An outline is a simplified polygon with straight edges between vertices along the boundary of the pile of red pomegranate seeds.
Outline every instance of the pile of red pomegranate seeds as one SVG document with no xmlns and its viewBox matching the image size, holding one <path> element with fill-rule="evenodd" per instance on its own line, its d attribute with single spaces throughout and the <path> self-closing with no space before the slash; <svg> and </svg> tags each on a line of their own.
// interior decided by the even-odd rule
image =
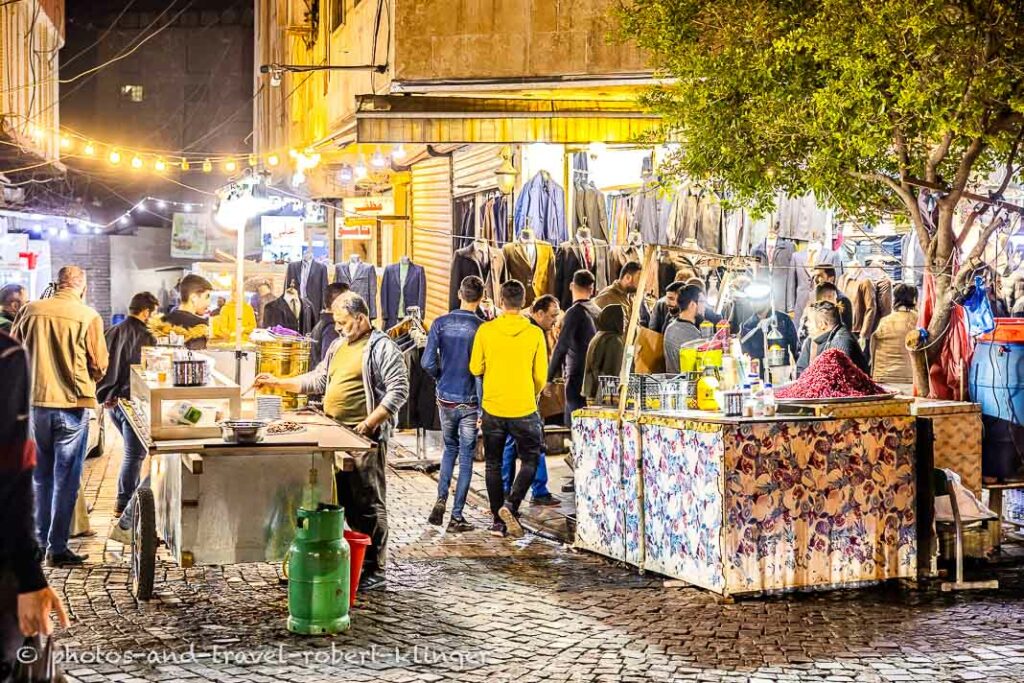
<svg viewBox="0 0 1024 683">
<path fill-rule="evenodd" d="M 829 349 L 817 357 L 796 381 L 776 391 L 775 395 L 779 398 L 838 398 L 868 396 L 886 393 L 885 389 L 876 384 L 872 379 L 853 363 L 847 355 L 838 349 Z"/>
</svg>

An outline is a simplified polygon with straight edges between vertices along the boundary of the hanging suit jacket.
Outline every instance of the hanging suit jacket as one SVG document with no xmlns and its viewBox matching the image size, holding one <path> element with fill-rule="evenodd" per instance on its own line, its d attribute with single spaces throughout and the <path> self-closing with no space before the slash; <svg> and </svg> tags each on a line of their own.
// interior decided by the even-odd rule
<svg viewBox="0 0 1024 683">
<path fill-rule="evenodd" d="M 387 330 L 399 321 L 399 302 L 404 292 L 404 307 L 406 311 L 413 306 L 417 306 L 425 313 L 426 287 L 425 268 L 410 261 L 404 286 L 401 282 L 401 263 L 388 265 L 384 270 L 381 282 L 381 316 L 383 320 L 383 329 Z"/>
<path fill-rule="evenodd" d="M 457 250 L 454 254 L 450 281 L 449 310 L 454 310 L 460 307 L 458 292 L 464 278 L 471 275 L 476 275 L 484 281 L 485 287 L 485 296 L 497 304 L 499 302 L 500 286 L 504 279 L 505 262 L 503 250 L 492 247 L 488 247 L 485 252 L 485 257 L 483 261 L 477 261 L 475 254 L 475 249 L 473 245 Z"/>
<path fill-rule="evenodd" d="M 307 299 L 311 304 L 318 315 L 323 309 L 327 284 L 327 266 L 315 260 L 311 262 L 305 290 L 300 290 L 300 297 Z M 297 288 L 301 287 L 302 260 L 289 263 L 286 274 L 285 287 L 294 280 Z"/>
<path fill-rule="evenodd" d="M 600 191 L 590 185 L 579 184 L 575 186 L 574 207 L 574 229 L 585 226 L 591 230 L 592 236 L 596 239 L 608 241 L 608 221 L 605 197 Z"/>
<path fill-rule="evenodd" d="M 555 260 L 553 248 L 548 244 L 538 240 L 534 243 L 536 247 L 536 264 L 531 264 L 524 244 L 518 241 L 507 244 L 502 248 L 505 265 L 503 282 L 508 280 L 515 279 L 522 283 L 526 290 L 526 305 L 531 305 L 535 298 L 547 294 L 554 294 L 555 274 Z"/>
<path fill-rule="evenodd" d="M 335 281 L 349 285 L 351 290 L 361 296 L 366 302 L 370 312 L 370 320 L 377 319 L 377 279 L 375 267 L 361 260 L 358 264 L 354 279 L 350 273 L 350 262 L 338 263 L 335 267 Z"/>
<path fill-rule="evenodd" d="M 787 312 L 794 311 L 796 304 L 796 279 L 795 270 L 791 267 L 794 251 L 794 246 L 792 242 L 782 238 L 778 238 L 770 264 L 768 257 L 767 240 L 763 240 L 752 252 L 752 256 L 758 258 L 762 267 L 770 270 L 769 280 L 772 291 L 775 309 Z"/>
<path fill-rule="evenodd" d="M 527 224 L 532 228 L 538 241 L 545 240 L 554 245 L 568 238 L 565 214 L 565 190 L 547 174 L 543 172 L 539 172 L 526 183 L 521 190 L 515 206 L 514 217 L 515 232 L 517 236 Z"/>
<path fill-rule="evenodd" d="M 559 245 L 556 257 L 554 293 L 559 299 L 562 310 L 567 311 L 573 303 L 572 295 L 569 286 L 576 271 L 583 269 L 589 270 L 596 278 L 595 292 L 599 292 L 609 284 L 608 273 L 608 243 L 601 239 L 591 239 L 592 262 L 588 268 L 584 263 L 584 250 L 582 244 L 576 241 L 567 241 Z"/>
<path fill-rule="evenodd" d="M 303 335 L 309 335 L 315 326 L 319 315 L 308 300 L 300 298 L 301 306 L 300 317 L 296 318 L 286 299 L 282 296 L 268 303 L 264 310 L 263 326 L 269 328 L 278 325 L 296 331 Z"/>
</svg>

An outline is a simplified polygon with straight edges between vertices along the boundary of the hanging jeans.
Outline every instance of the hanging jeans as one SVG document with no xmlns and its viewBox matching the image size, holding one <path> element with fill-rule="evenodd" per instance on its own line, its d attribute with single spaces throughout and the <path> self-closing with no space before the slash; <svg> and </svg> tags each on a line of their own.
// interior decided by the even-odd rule
<svg viewBox="0 0 1024 683">
<path fill-rule="evenodd" d="M 439 406 L 441 429 L 444 445 L 438 481 L 438 499 L 447 500 L 457 459 L 459 470 L 454 501 L 451 511 L 451 518 L 456 519 L 463 519 L 463 510 L 470 487 L 473 470 L 474 453 L 477 439 L 477 422 L 481 411 L 476 405 L 461 404 L 453 407 Z"/>
<path fill-rule="evenodd" d="M 502 478 L 502 465 L 506 440 L 510 436 L 514 440 L 518 457 L 521 462 L 518 472 L 512 482 L 508 498 L 509 505 L 514 513 L 518 513 L 519 507 L 525 498 L 526 492 L 534 480 L 543 443 L 543 426 L 540 416 L 536 412 L 520 418 L 504 418 L 491 415 L 484 411 L 482 418 L 482 426 L 485 454 L 485 477 L 490 508 L 495 522 L 500 521 L 498 513 L 505 502 L 504 488 Z"/>
<path fill-rule="evenodd" d="M 68 409 L 31 407 L 30 429 L 37 446 L 37 464 L 34 473 L 35 515 L 39 542 L 51 556 L 66 552 L 73 514 L 80 487 L 81 474 L 87 448 L 89 420 L 89 412 L 84 408 L 72 408 Z"/>
<path fill-rule="evenodd" d="M 502 465 L 502 480 L 505 493 L 509 495 L 516 473 L 516 462 L 517 453 L 515 441 L 511 437 L 507 437 L 504 447 Z M 546 466 L 546 453 L 542 443 L 536 471 L 531 486 L 531 495 L 535 498 L 550 495 L 547 485 L 548 481 L 548 474 Z"/>
<path fill-rule="evenodd" d="M 119 475 L 115 508 L 115 513 L 125 510 L 139 483 L 139 474 L 143 463 L 148 453 L 148 449 L 139 439 L 120 407 L 115 407 L 107 411 L 107 414 L 118 428 L 124 443 L 124 454 Z"/>
</svg>

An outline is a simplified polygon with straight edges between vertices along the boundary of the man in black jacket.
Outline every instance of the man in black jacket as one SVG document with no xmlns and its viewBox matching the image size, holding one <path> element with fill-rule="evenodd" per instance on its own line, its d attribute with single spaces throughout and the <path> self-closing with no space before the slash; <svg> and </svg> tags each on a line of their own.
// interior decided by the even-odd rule
<svg viewBox="0 0 1024 683">
<path fill-rule="evenodd" d="M 25 637 L 39 634 L 48 635 L 52 632 L 51 613 L 56 613 L 62 626 L 67 627 L 69 622 L 60 599 L 48 585 L 41 566 L 42 554 L 37 542 L 34 517 L 33 490 L 34 448 L 28 437 L 30 380 L 26 352 L 6 333 L 0 332 L 0 374 L 4 379 L 5 390 L 0 393 L 0 680 L 8 680 Z"/>
<path fill-rule="evenodd" d="M 797 364 L 797 374 L 801 374 L 820 354 L 830 349 L 842 350 L 864 373 L 870 374 L 869 365 L 857 341 L 841 321 L 841 312 L 835 304 L 827 301 L 821 301 L 813 305 L 814 310 L 813 321 L 815 327 L 809 342 L 805 344 Z"/>
<path fill-rule="evenodd" d="M 119 517 L 127 506 L 138 485 L 139 473 L 148 451 L 146 445 L 141 442 L 118 404 L 118 399 L 130 399 L 130 366 L 140 364 L 142 346 L 156 346 L 156 339 L 147 326 L 149 319 L 159 307 L 159 301 L 149 291 L 135 294 L 129 303 L 129 314 L 125 320 L 109 329 L 105 336 L 110 358 L 106 374 L 97 386 L 97 400 L 103 405 L 111 419 L 117 426 L 124 443 L 124 455 L 121 465 L 114 514 Z"/>
<path fill-rule="evenodd" d="M 563 317 L 562 326 L 549 364 L 548 379 L 549 384 L 560 372 L 565 380 L 565 424 L 571 428 L 571 413 L 585 406 L 586 402 L 582 394 L 582 390 L 587 350 L 591 340 L 596 333 L 595 321 L 587 306 L 593 295 L 596 279 L 589 270 L 580 269 L 575 272 L 570 283 L 570 290 L 573 302 Z"/>
</svg>

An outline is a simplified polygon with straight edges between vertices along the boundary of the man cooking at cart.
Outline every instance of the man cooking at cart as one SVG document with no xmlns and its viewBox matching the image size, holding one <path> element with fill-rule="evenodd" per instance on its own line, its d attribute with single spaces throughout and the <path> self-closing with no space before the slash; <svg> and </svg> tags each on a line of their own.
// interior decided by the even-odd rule
<svg viewBox="0 0 1024 683">
<path fill-rule="evenodd" d="M 336 472 L 338 503 L 344 508 L 347 522 L 352 529 L 370 535 L 372 543 L 366 554 L 360 588 L 366 591 L 383 584 L 388 534 L 385 459 L 388 441 L 395 426 L 397 413 L 407 401 L 409 393 L 408 375 L 401 352 L 388 336 L 372 327 L 366 302 L 354 292 L 348 292 L 337 297 L 331 306 L 339 338 L 333 342 L 316 368 L 307 374 L 288 378 L 278 378 L 266 373 L 256 376 L 255 386 L 272 386 L 298 393 L 323 395 L 324 412 L 334 420 L 377 442 L 377 448 L 365 454 L 354 454 L 355 466 L 353 472 Z"/>
</svg>

